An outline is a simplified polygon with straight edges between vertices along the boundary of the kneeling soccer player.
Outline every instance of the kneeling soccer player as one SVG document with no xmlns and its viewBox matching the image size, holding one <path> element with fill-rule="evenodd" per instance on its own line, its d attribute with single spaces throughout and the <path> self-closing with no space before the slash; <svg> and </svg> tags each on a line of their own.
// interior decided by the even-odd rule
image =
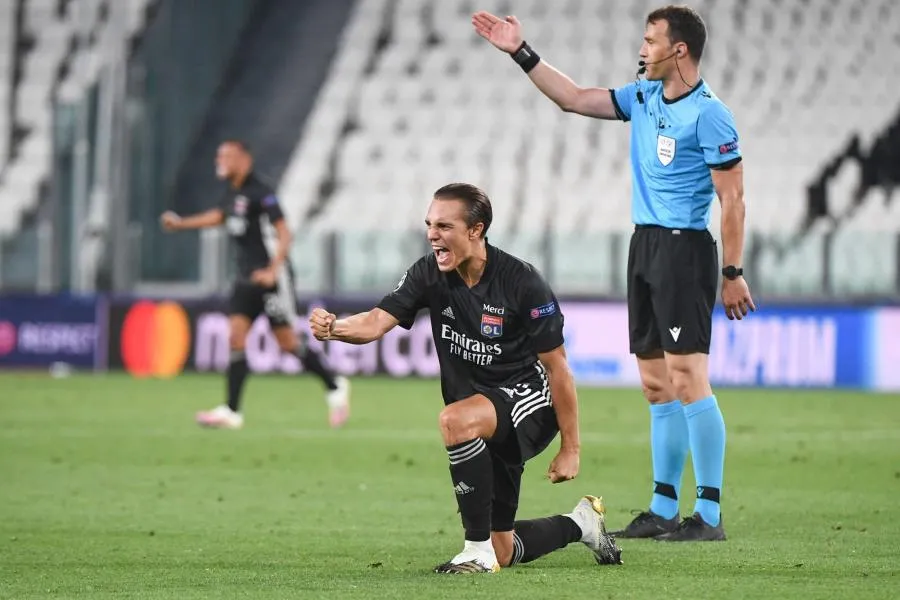
<svg viewBox="0 0 900 600">
<path fill-rule="evenodd" d="M 485 237 L 492 220 L 491 202 L 483 191 L 475 186 L 456 183 L 436 190 L 425 223 L 433 251 L 413 264 L 393 291 L 372 310 L 342 319 L 319 308 L 310 315 L 310 329 L 317 339 L 363 344 L 379 339 L 397 325 L 410 328 L 419 309 L 429 308 L 434 339 L 439 358 L 444 407 L 440 415 L 440 428 L 449 458 L 452 482 L 465 530 L 465 546 L 459 554 L 434 569 L 440 573 L 496 572 L 502 567 L 528 562 L 579 540 L 589 547 L 600 564 L 620 564 L 621 551 L 605 528 L 602 499 L 585 495 L 570 513 L 539 519 L 515 521 L 524 463 L 544 450 L 560 432 L 561 448 L 549 467 L 548 477 L 554 483 L 572 480 L 578 473 L 580 447 L 576 390 L 563 345 L 563 316 L 554 293 L 533 266 L 490 245 Z"/>
</svg>

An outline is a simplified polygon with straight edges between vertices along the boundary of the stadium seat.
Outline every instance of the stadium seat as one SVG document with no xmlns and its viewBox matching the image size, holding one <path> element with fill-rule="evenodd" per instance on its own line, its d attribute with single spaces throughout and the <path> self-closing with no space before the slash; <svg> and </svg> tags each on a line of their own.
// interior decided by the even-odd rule
<svg viewBox="0 0 900 600">
<path fill-rule="evenodd" d="M 116 3 L 116 9 L 124 6 L 126 29 L 119 30 L 109 26 L 110 19 L 102 19 L 101 0 L 75 0 L 62 4 L 56 0 L 24 0 L 21 34 L 35 39 L 32 49 L 21 49 L 14 46 L 16 35 L 15 2 L 0 2 L 0 102 L 7 107 L 9 98 L 15 98 L 15 112 L 0 115 L 0 168 L 5 173 L 0 185 L 0 203 L 9 208 L 0 222 L 0 235 L 15 233 L 22 213 L 34 208 L 39 200 L 39 185 L 51 174 L 53 106 L 55 101 L 71 102 L 80 100 L 84 91 L 96 82 L 101 64 L 97 53 L 109 36 L 131 36 L 143 25 L 144 8 L 150 0 L 130 0 Z M 15 160 L 10 161 L 9 132 L 15 125 L 28 133 L 20 142 Z M 12 67 L 17 56 L 22 65 L 22 77 L 16 88 L 12 87 Z M 66 79 L 59 80 L 63 61 L 71 63 Z M 81 40 L 74 53 L 70 55 L 72 39 Z"/>
<path fill-rule="evenodd" d="M 10 105 L 9 101 L 12 96 L 12 89 L 13 81 L 12 77 L 15 54 L 15 2 L 0 2 L 0 106 L 5 107 L 0 112 L 0 173 L 5 166 L 10 152 L 9 144 L 11 136 L 12 123 L 9 118 L 9 111 L 5 109 Z"/>
</svg>

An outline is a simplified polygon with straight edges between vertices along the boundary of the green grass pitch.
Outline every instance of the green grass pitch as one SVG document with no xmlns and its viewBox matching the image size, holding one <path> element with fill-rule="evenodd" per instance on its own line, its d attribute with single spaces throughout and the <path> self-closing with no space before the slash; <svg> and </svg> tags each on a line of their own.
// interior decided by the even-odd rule
<svg viewBox="0 0 900 600">
<path fill-rule="evenodd" d="M 244 431 L 204 431 L 193 424 L 193 411 L 218 404 L 225 384 L 221 375 L 194 375 L 163 381 L 108 375 L 52 379 L 41 374 L 0 374 L 0 591 L 1 598 L 439 598 L 583 598 L 900 598 L 900 397 L 858 393 L 723 390 L 719 395 L 729 432 L 723 511 L 728 542 L 686 545 L 622 540 L 624 566 L 599 568 L 580 544 L 496 575 L 439 577 L 429 570 L 459 551 L 462 536 L 437 423 L 440 401 L 437 381 L 355 380 L 352 419 L 343 431 L 328 430 L 321 391 L 315 380 L 277 375 L 248 380 Z M 649 501 L 650 475 L 647 409 L 637 390 L 580 390 L 583 443 L 581 475 L 573 482 L 551 486 L 542 476 L 559 443 L 529 463 L 523 483 L 520 518 L 567 512 L 585 492 L 605 496 L 610 527 L 620 526 Z M 688 468 L 684 482 L 683 514 L 691 510 L 693 476 Z"/>
</svg>

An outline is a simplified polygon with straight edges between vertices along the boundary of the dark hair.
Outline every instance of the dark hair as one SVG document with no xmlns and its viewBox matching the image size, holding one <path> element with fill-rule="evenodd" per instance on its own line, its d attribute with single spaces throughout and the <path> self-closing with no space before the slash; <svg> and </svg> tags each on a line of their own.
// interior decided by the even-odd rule
<svg viewBox="0 0 900 600">
<path fill-rule="evenodd" d="M 689 54 L 698 64 L 702 56 L 707 38 L 707 31 L 704 21 L 696 11 L 685 5 L 669 5 L 652 11 L 647 18 L 647 25 L 664 19 L 668 24 L 668 36 L 672 44 L 682 42 L 686 44 Z"/>
<path fill-rule="evenodd" d="M 476 186 L 464 183 L 451 183 L 438 189 L 434 194 L 434 199 L 456 199 L 462 201 L 466 206 L 466 220 L 467 227 L 472 228 L 479 223 L 483 223 L 483 229 L 480 237 L 485 237 L 492 222 L 492 208 L 490 199 L 485 192 Z"/>
</svg>

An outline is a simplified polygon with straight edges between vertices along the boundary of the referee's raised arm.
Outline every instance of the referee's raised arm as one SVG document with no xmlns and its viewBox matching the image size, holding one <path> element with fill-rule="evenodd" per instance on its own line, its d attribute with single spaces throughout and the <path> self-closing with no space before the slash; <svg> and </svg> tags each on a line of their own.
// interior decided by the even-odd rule
<svg viewBox="0 0 900 600">
<path fill-rule="evenodd" d="M 570 78 L 542 60 L 537 54 L 522 38 L 522 25 L 515 16 L 507 16 L 505 20 L 485 11 L 479 11 L 472 16 L 472 23 L 477 33 L 497 48 L 511 55 L 513 59 L 527 74 L 540 91 L 565 111 L 596 118 L 612 120 L 618 118 L 609 89 L 596 87 L 581 88 Z"/>
</svg>

